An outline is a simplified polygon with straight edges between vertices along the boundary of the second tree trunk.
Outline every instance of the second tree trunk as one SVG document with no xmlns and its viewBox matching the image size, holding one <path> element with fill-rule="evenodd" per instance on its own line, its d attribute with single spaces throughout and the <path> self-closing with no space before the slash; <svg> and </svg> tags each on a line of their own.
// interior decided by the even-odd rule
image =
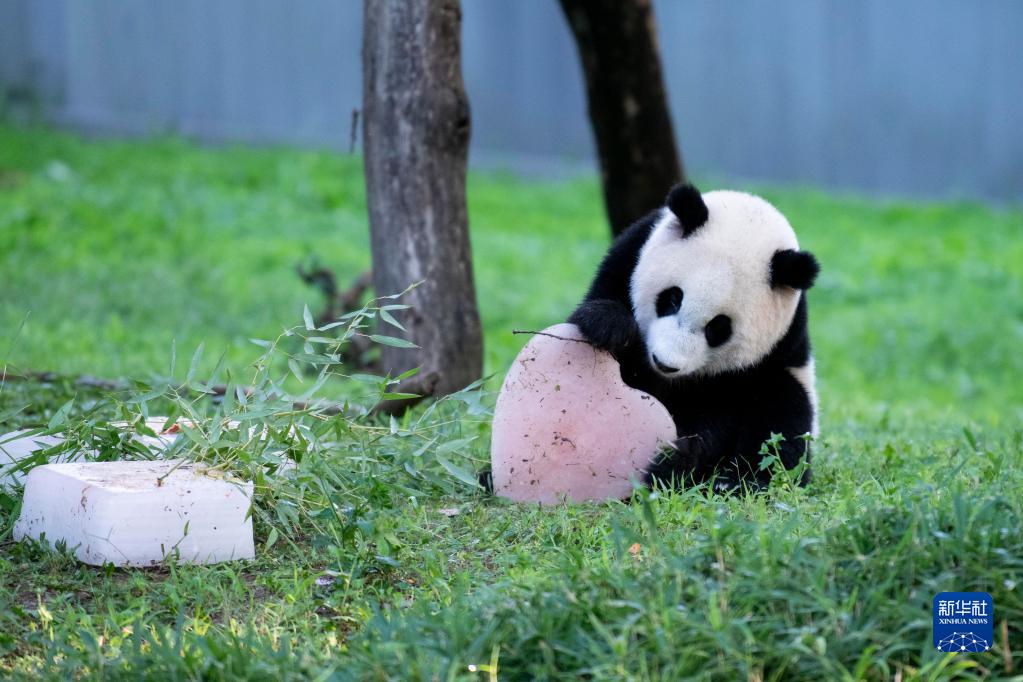
<svg viewBox="0 0 1023 682">
<path fill-rule="evenodd" d="M 647 212 L 661 205 L 670 187 L 683 179 L 684 173 L 677 147 L 664 85 L 653 11 L 649 0 L 559 0 L 575 38 L 586 82 L 589 114 L 599 156 L 604 197 L 612 232 L 616 235 Z"/>
</svg>

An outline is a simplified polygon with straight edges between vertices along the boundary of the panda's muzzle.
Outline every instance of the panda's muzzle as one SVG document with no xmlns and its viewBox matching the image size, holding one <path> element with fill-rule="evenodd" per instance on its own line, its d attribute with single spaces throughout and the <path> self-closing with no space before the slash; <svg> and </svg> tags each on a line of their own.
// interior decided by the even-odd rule
<svg viewBox="0 0 1023 682">
<path fill-rule="evenodd" d="M 677 373 L 680 369 L 666 365 L 659 360 L 655 354 L 651 354 L 651 358 L 653 363 L 658 370 L 666 374 L 672 374 Z"/>
</svg>

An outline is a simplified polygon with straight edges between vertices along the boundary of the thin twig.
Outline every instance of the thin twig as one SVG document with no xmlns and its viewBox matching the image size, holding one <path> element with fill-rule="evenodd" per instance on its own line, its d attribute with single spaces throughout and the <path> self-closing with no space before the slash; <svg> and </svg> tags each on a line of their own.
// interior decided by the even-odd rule
<svg viewBox="0 0 1023 682">
<path fill-rule="evenodd" d="M 518 330 L 512 330 L 512 334 L 522 334 L 539 335 L 566 341 L 577 342 L 592 346 L 592 344 L 588 340 L 582 339 L 564 337 L 549 333 L 540 331 Z"/>
</svg>

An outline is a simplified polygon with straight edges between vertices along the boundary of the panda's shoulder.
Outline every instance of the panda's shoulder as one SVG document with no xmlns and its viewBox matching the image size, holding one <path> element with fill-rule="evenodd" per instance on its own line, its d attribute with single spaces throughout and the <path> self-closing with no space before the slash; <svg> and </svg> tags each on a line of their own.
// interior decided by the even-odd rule
<svg viewBox="0 0 1023 682">
<path fill-rule="evenodd" d="M 629 283 L 639 258 L 640 251 L 649 238 L 662 215 L 663 209 L 656 209 L 638 220 L 616 237 L 600 265 L 587 299 L 607 298 L 627 303 Z"/>
<path fill-rule="evenodd" d="M 608 252 L 603 265 L 612 266 L 616 270 L 621 271 L 626 277 L 630 276 L 637 263 L 641 250 L 650 238 L 663 215 L 664 209 L 657 209 L 649 213 L 632 224 L 616 238 Z"/>
<path fill-rule="evenodd" d="M 631 246 L 635 245 L 637 249 L 643 245 L 649 238 L 654 228 L 664 215 L 665 208 L 658 208 L 651 211 L 633 223 L 618 236 L 612 246 L 612 249 L 618 246 Z"/>
</svg>

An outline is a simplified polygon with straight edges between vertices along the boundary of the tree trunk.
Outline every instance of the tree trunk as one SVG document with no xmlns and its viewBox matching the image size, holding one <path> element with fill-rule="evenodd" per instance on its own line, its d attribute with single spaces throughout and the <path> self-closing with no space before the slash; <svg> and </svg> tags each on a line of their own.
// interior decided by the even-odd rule
<svg viewBox="0 0 1023 682">
<path fill-rule="evenodd" d="M 465 190 L 470 123 L 469 108 L 461 73 L 460 50 L 461 13 L 458 0 L 365 0 L 363 46 L 363 125 L 364 165 L 371 236 L 373 284 L 378 296 L 401 292 L 413 283 L 423 282 L 401 301 L 414 307 L 395 315 L 407 329 L 406 335 L 391 327 L 381 333 L 404 336 L 420 346 L 418 351 L 382 346 L 382 369 L 393 376 L 417 366 L 421 373 L 402 385 L 398 390 L 439 396 L 462 388 L 482 375 L 482 338 L 472 270 Z M 386 405 L 400 409 L 402 402 Z"/>
<path fill-rule="evenodd" d="M 641 216 L 662 204 L 671 186 L 684 178 L 683 168 L 677 149 L 662 74 L 653 10 L 649 0 L 559 0 L 573 34 L 579 51 L 587 88 L 588 108 L 599 156 L 604 197 L 612 232 L 616 235 Z"/>
</svg>

